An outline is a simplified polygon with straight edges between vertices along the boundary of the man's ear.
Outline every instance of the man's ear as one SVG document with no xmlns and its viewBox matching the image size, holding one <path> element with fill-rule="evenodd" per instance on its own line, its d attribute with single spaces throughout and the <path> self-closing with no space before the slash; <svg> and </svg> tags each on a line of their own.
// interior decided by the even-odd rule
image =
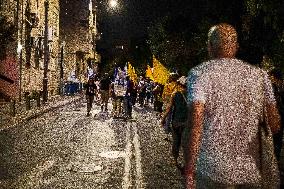
<svg viewBox="0 0 284 189">
<path fill-rule="evenodd" d="M 237 41 L 236 46 L 236 53 L 239 49 L 239 43 Z"/>
<path fill-rule="evenodd" d="M 207 49 L 209 56 L 209 57 L 213 57 L 212 48 L 212 47 L 209 41 L 207 41 Z"/>
</svg>

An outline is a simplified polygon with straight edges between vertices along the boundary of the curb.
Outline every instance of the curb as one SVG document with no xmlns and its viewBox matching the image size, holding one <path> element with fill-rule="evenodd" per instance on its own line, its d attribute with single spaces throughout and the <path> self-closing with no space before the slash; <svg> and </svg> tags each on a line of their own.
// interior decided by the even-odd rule
<svg viewBox="0 0 284 189">
<path fill-rule="evenodd" d="M 4 123 L 0 125 L 0 131 L 16 127 L 17 126 L 28 121 L 38 117 L 50 111 L 64 106 L 81 100 L 84 97 L 81 95 L 79 95 L 72 98 L 73 99 L 63 102 L 65 101 L 60 102 L 57 104 L 52 105 L 38 109 L 34 109 L 27 112 L 15 118 L 12 118 L 12 123 L 6 123 L 7 125 Z"/>
</svg>

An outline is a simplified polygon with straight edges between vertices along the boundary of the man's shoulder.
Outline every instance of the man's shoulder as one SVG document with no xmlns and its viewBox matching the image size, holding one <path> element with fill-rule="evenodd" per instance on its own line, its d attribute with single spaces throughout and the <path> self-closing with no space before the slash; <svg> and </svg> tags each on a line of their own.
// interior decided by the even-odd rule
<svg viewBox="0 0 284 189">
<path fill-rule="evenodd" d="M 191 69 L 192 72 L 196 72 L 201 71 L 207 68 L 209 67 L 207 66 L 211 65 L 209 64 L 213 62 L 212 61 L 207 61 L 203 62 L 196 66 Z"/>
<path fill-rule="evenodd" d="M 199 76 L 203 75 L 203 74 L 208 72 L 210 64 L 213 62 L 211 61 L 205 61 L 207 62 L 202 62 L 202 63 L 196 66 L 189 70 L 191 71 L 188 72 L 188 76 L 190 77 L 197 76 L 195 77 Z"/>
<path fill-rule="evenodd" d="M 248 70 L 260 73 L 261 71 L 261 69 L 242 60 L 234 58 L 230 59 L 218 59 L 206 61 L 196 66 L 190 70 L 189 74 L 200 75 L 204 73 L 206 73 L 210 74 L 210 72 L 214 72 L 217 70 L 219 71 L 220 69 L 219 68 L 223 66 L 226 66 L 226 63 L 228 63 L 230 67 L 238 67 L 239 69 Z"/>
</svg>

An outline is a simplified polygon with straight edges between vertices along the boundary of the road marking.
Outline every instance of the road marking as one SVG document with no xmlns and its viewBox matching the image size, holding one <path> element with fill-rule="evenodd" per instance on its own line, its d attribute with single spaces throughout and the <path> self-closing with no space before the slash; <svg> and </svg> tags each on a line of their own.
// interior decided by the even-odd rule
<svg viewBox="0 0 284 189">
<path fill-rule="evenodd" d="M 131 131 L 130 123 L 127 123 L 126 126 L 126 144 L 125 155 L 126 153 L 125 160 L 124 174 L 122 186 L 123 189 L 127 189 L 131 187 L 131 163 L 132 149 L 132 145 L 130 137 L 130 129 Z"/>
<path fill-rule="evenodd" d="M 134 148 L 135 152 L 136 162 L 136 188 L 142 189 L 143 187 L 143 181 L 142 172 L 141 155 L 140 143 L 139 138 L 140 140 L 137 130 L 137 122 L 133 127 L 134 136 L 133 139 Z"/>
<path fill-rule="evenodd" d="M 127 122 L 126 127 L 126 142 L 125 157 L 125 161 L 124 174 L 122 186 L 123 189 L 128 189 L 132 187 L 133 186 L 140 189 L 144 188 L 143 185 L 142 167 L 141 158 L 141 153 L 140 140 L 137 129 L 137 123 L 135 123 Z M 133 165 L 135 164 L 135 168 L 134 165 L 132 168 L 131 160 L 133 154 L 135 158 L 135 161 Z M 131 170 L 132 169 L 136 169 L 135 171 L 136 174 L 135 177 L 132 177 L 131 173 L 135 172 Z M 133 137 L 131 140 L 131 132 L 133 132 Z M 136 178 L 134 182 L 132 182 L 132 178 Z"/>
<path fill-rule="evenodd" d="M 110 159 L 115 159 L 123 157 L 127 156 L 126 155 L 124 151 L 109 151 L 107 152 L 102 152 L 98 155 L 101 157 L 107 158 Z"/>
</svg>

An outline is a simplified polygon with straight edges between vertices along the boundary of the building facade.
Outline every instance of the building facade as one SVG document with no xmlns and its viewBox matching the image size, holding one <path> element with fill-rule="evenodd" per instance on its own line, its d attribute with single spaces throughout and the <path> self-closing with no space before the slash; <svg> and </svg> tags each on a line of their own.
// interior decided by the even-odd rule
<svg viewBox="0 0 284 189">
<path fill-rule="evenodd" d="M 60 26 L 61 24 L 60 33 L 60 37 L 61 43 L 65 43 L 64 50 L 64 59 L 63 63 L 64 73 L 64 80 L 70 79 L 71 73 L 75 73 L 77 79 L 81 82 L 86 82 L 88 75 L 88 68 L 94 69 L 95 73 L 97 65 L 100 61 L 100 56 L 96 52 L 95 48 L 96 34 L 97 29 L 96 28 L 95 1 L 89 0 L 76 1 L 72 0 L 62 0 L 60 6 Z"/>
<path fill-rule="evenodd" d="M 32 93 L 35 91 L 39 92 L 43 90 L 44 51 L 45 12 L 46 10 L 45 1 L 47 1 L 48 7 L 48 44 L 49 50 L 48 79 L 48 86 L 49 96 L 57 94 L 59 89 L 59 66 L 60 56 L 59 33 L 59 0 L 2 0 L 1 5 L 0 14 L 10 19 L 9 21 L 15 25 L 17 29 L 14 36 L 15 41 L 9 44 L 9 47 L 4 60 L 1 60 L 1 69 L 2 74 L 14 80 L 14 84 L 8 84 L 0 80 L 0 88 L 1 92 L 13 98 L 17 99 L 18 96 L 20 100 L 25 93 Z"/>
</svg>

